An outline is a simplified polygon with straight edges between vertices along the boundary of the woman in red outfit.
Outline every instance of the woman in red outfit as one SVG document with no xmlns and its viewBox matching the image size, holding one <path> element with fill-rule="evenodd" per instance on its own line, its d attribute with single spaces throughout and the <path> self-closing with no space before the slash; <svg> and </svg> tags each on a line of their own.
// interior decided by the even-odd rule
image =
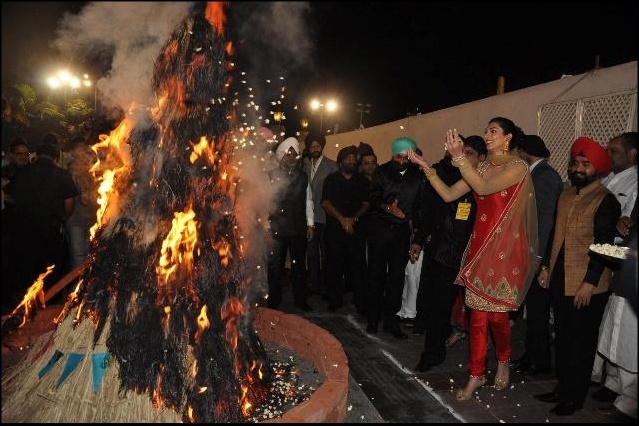
<svg viewBox="0 0 639 426">
<path fill-rule="evenodd" d="M 511 334 L 508 311 L 517 311 L 530 285 L 536 268 L 537 227 L 534 192 L 527 164 L 518 157 L 509 154 L 508 145 L 521 131 L 510 119 L 497 117 L 490 120 L 484 132 L 484 138 L 490 156 L 475 169 L 463 155 L 463 144 L 455 129 L 448 131 L 445 149 L 453 156 L 453 164 L 460 169 L 463 178 L 450 187 L 438 178 L 435 171 L 424 159 L 409 150 L 409 159 L 422 168 L 434 189 L 447 202 L 456 199 L 472 189 L 478 206 L 472 234 L 462 261 L 462 266 L 457 282 L 466 287 L 465 302 L 469 312 L 469 368 L 470 377 L 465 387 L 456 394 L 458 401 L 471 399 L 475 390 L 486 383 L 485 372 L 486 368 L 488 328 L 492 332 L 498 364 L 495 380 L 495 389 L 500 390 L 505 389 L 509 382 L 509 361 L 511 353 Z"/>
</svg>

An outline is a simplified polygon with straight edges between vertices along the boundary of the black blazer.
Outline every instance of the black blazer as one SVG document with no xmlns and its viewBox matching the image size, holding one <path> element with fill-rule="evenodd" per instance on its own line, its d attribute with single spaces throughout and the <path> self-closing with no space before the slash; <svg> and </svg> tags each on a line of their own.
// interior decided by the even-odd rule
<svg viewBox="0 0 639 426">
<path fill-rule="evenodd" d="M 538 223 L 538 238 L 539 246 L 537 251 L 537 255 L 542 256 L 546 253 L 554 225 L 555 221 L 557 203 L 560 195 L 563 190 L 563 183 L 560 175 L 546 160 L 542 160 L 532 169 L 531 174 L 535 193 Z"/>
</svg>

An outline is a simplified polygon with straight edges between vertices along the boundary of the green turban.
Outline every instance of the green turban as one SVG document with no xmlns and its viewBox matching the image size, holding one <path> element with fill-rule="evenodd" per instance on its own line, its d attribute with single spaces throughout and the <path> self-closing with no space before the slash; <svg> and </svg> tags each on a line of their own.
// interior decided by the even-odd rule
<svg viewBox="0 0 639 426">
<path fill-rule="evenodd" d="M 393 140 L 392 145 L 392 155 L 402 154 L 406 154 L 408 149 L 416 150 L 417 146 L 416 142 L 410 138 L 404 137 L 400 137 Z"/>
</svg>

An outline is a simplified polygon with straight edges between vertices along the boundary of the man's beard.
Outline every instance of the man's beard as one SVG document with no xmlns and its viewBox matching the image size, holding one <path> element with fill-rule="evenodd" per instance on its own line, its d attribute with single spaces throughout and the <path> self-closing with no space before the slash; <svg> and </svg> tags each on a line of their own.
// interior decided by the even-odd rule
<svg viewBox="0 0 639 426">
<path fill-rule="evenodd" d="M 282 164 L 283 168 L 289 172 L 296 168 L 298 164 L 298 162 L 297 157 L 295 160 L 291 159 L 292 160 L 283 159 Z"/>
<path fill-rule="evenodd" d="M 357 164 L 342 164 L 341 170 L 345 173 L 355 174 L 358 170 L 358 168 Z"/>
<path fill-rule="evenodd" d="M 402 172 L 408 169 L 408 163 L 400 163 L 396 161 L 393 160 L 392 163 L 394 167 L 398 172 Z"/>
<path fill-rule="evenodd" d="M 309 154 L 310 157 L 314 159 L 318 159 L 322 154 L 322 152 L 316 151 L 310 151 Z"/>
<path fill-rule="evenodd" d="M 597 179 L 597 174 L 590 175 L 580 172 L 568 172 L 568 176 L 570 181 L 573 186 L 581 188 L 586 186 L 593 182 Z"/>
</svg>

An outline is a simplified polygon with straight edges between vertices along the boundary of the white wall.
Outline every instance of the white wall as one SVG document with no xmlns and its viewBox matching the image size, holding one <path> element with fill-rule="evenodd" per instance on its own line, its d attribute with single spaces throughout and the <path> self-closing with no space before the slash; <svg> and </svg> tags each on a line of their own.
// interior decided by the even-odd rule
<svg viewBox="0 0 639 426">
<path fill-rule="evenodd" d="M 499 115 L 511 119 L 528 134 L 537 134 L 537 116 L 539 106 L 550 103 L 586 98 L 637 89 L 637 60 L 622 65 L 594 70 L 579 75 L 562 78 L 554 81 L 456 106 L 360 130 L 328 136 L 324 154 L 330 158 L 335 159 L 340 148 L 350 145 L 358 145 L 361 141 L 371 145 L 377 154 L 380 165 L 391 158 L 390 145 L 393 139 L 400 136 L 407 136 L 415 140 L 427 159 L 432 162 L 438 161 L 443 155 L 443 146 L 446 130 L 454 127 L 465 136 L 473 134 L 482 135 L 488 120 Z M 632 130 L 637 131 L 637 119 L 635 115 Z"/>
</svg>

